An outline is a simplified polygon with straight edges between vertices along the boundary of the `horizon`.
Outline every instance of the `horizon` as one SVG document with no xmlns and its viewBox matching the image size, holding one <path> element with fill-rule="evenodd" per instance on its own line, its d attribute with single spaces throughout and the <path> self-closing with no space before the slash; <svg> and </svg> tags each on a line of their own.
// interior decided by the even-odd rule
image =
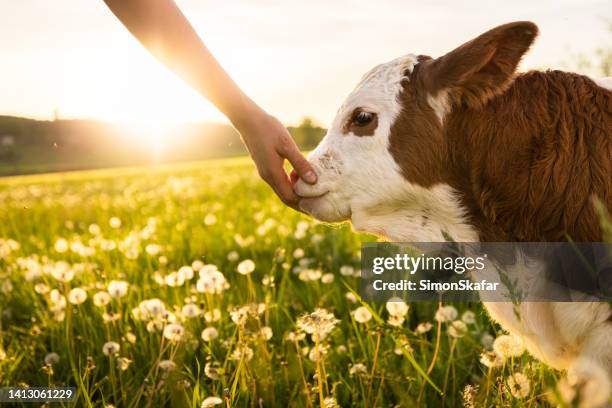
<svg viewBox="0 0 612 408">
<path fill-rule="evenodd" d="M 240 86 L 259 104 L 287 125 L 298 125 L 302 118 L 309 117 L 322 127 L 327 127 L 338 107 L 362 75 L 374 65 L 408 53 L 421 53 L 438 56 L 496 25 L 513 20 L 533 20 L 540 28 L 540 36 L 521 65 L 522 70 L 537 68 L 576 69 L 578 54 L 590 58 L 598 48 L 606 45 L 612 15 L 605 0 L 532 3 L 528 1 L 491 5 L 482 0 L 459 6 L 447 0 L 440 0 L 416 7 L 394 0 L 374 5 L 361 2 L 311 3 L 266 1 L 258 3 L 182 0 L 177 2 L 211 51 Z M 67 0 L 58 0 L 52 4 L 39 0 L 0 5 L 0 9 L 10 23 L 0 26 L 0 44 L 7 62 L 0 67 L 0 86 L 5 93 L 0 103 L 0 115 L 25 117 L 37 120 L 52 120 L 57 111 L 60 119 L 88 120 L 140 126 L 176 126 L 192 123 L 228 124 L 227 120 L 209 103 L 150 56 L 109 11 L 102 1 L 72 3 Z"/>
</svg>

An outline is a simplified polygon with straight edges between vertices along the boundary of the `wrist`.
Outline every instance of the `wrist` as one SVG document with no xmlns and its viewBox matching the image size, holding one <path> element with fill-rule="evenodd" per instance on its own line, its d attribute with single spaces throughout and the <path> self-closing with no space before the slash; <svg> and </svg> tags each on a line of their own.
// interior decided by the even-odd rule
<svg viewBox="0 0 612 408">
<path fill-rule="evenodd" d="M 247 98 L 247 99 L 238 104 L 228 116 L 232 124 L 237 131 L 242 134 L 246 133 L 260 123 L 264 118 L 268 116 L 264 110 L 251 100 Z"/>
</svg>

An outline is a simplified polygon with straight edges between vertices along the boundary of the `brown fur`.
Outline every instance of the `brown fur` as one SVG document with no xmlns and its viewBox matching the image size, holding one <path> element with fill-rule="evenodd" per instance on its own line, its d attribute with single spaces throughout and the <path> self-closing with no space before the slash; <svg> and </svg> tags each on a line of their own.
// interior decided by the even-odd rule
<svg viewBox="0 0 612 408">
<path fill-rule="evenodd" d="M 563 241 L 569 238 L 576 241 L 602 241 L 599 223 L 592 204 L 593 197 L 598 197 L 612 212 L 612 92 L 598 86 L 587 77 L 559 71 L 531 72 L 514 77 L 514 70 L 535 37 L 538 29 L 532 23 L 520 22 L 501 26 L 465 44 L 449 54 L 434 60 L 420 59 L 401 95 L 402 111 L 391 130 L 390 150 L 407 180 L 428 187 L 440 183 L 448 184 L 457 191 L 471 221 L 483 241 Z M 447 90 L 450 109 L 442 125 L 426 98 Z"/>
</svg>

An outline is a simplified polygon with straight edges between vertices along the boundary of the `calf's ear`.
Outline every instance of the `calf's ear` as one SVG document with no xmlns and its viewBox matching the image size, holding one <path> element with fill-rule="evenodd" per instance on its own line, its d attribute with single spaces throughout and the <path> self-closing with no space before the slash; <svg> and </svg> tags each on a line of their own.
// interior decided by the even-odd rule
<svg viewBox="0 0 612 408">
<path fill-rule="evenodd" d="M 492 97 L 503 92 L 511 83 L 516 69 L 521 59 L 535 39 L 538 33 L 538 28 L 533 22 L 521 21 L 501 25 L 481 35 L 439 58 L 424 62 L 424 71 L 423 82 L 434 98 L 442 91 L 446 93 L 450 103 L 457 105 L 463 105 L 474 108 L 481 106 Z"/>
</svg>

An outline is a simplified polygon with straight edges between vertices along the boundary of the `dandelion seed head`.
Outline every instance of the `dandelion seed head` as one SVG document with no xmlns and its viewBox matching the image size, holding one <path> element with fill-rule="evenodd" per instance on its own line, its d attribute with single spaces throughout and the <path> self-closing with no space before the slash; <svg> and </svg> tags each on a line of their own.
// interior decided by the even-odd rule
<svg viewBox="0 0 612 408">
<path fill-rule="evenodd" d="M 182 287 L 185 282 L 185 277 L 181 274 L 179 274 L 176 270 L 165 276 L 165 283 L 170 287 Z"/>
<path fill-rule="evenodd" d="M 323 402 L 323 407 L 326 408 L 338 408 L 340 407 L 335 398 L 333 397 L 326 397 Z"/>
<path fill-rule="evenodd" d="M 298 318 L 297 323 L 298 328 L 309 334 L 318 336 L 320 340 L 325 338 L 336 326 L 339 322 L 332 313 L 322 308 L 317 308 L 314 312 L 305 314 Z"/>
<path fill-rule="evenodd" d="M 50 353 L 49 353 L 45 356 L 44 361 L 45 365 L 50 366 L 52 366 L 60 362 L 60 357 L 57 353 L 53 352 Z"/>
<path fill-rule="evenodd" d="M 75 305 L 79 305 L 83 303 L 84 303 L 87 298 L 87 293 L 84 289 L 80 288 L 72 288 L 68 295 L 68 300 L 71 304 Z"/>
<path fill-rule="evenodd" d="M 201 403 L 201 408 L 212 408 L 217 405 L 223 404 L 223 400 L 221 398 L 214 396 L 210 396 L 212 397 L 208 397 Z"/>
<path fill-rule="evenodd" d="M 158 367 L 162 370 L 165 371 L 171 371 L 175 369 L 176 368 L 176 364 L 171 360 L 163 360 L 158 363 Z"/>
<path fill-rule="evenodd" d="M 100 235 L 101 231 L 101 230 L 98 224 L 92 223 L 94 224 L 90 224 L 88 228 L 89 233 L 93 235 Z"/>
<path fill-rule="evenodd" d="M 237 271 L 241 274 L 243 275 L 247 275 L 251 273 L 255 270 L 255 264 L 251 259 L 247 259 L 240 262 L 237 267 Z"/>
<path fill-rule="evenodd" d="M 122 223 L 122 222 L 119 217 L 114 216 L 109 219 L 109 226 L 114 229 L 117 229 L 121 227 Z"/>
<path fill-rule="evenodd" d="M 184 335 L 185 335 L 185 331 L 184 327 L 179 324 L 175 323 L 171 323 L 166 326 L 163 331 L 163 336 L 167 339 L 172 342 L 178 342 L 182 340 Z"/>
<path fill-rule="evenodd" d="M 478 385 L 474 386 L 474 385 L 469 384 L 464 387 L 464 388 L 462 392 L 462 396 L 463 406 L 466 408 L 475 408 L 475 401 L 478 390 Z"/>
<path fill-rule="evenodd" d="M 392 298 L 386 304 L 386 308 L 390 316 L 401 317 L 405 316 L 408 312 L 409 308 L 405 302 L 400 299 Z"/>
<path fill-rule="evenodd" d="M 221 312 L 220 310 L 215 308 L 209 311 L 205 312 L 204 317 L 206 322 L 210 323 L 211 322 L 216 322 L 220 320 L 221 318 Z"/>
<path fill-rule="evenodd" d="M 117 368 L 121 371 L 126 371 L 129 367 L 132 362 L 132 360 L 127 359 L 129 358 L 122 357 L 117 359 Z"/>
<path fill-rule="evenodd" d="M 356 363 L 351 366 L 349 370 L 349 374 L 351 377 L 358 376 L 367 375 L 367 369 L 365 365 L 361 363 Z"/>
<path fill-rule="evenodd" d="M 224 275 L 214 267 L 214 269 L 204 266 L 199 272 L 200 277 L 196 284 L 196 290 L 201 293 L 220 294 L 226 290 L 230 287 L 229 281 L 228 283 Z"/>
<path fill-rule="evenodd" d="M 458 315 L 458 312 L 456 308 L 452 306 L 448 305 L 449 306 L 443 306 L 439 308 L 436 312 L 434 319 L 437 321 L 442 322 L 450 322 L 456 320 Z"/>
<path fill-rule="evenodd" d="M 387 321 L 388 324 L 395 327 L 400 327 L 404 324 L 405 320 L 405 317 L 403 316 L 390 315 Z"/>
<path fill-rule="evenodd" d="M 423 322 L 418 324 L 415 330 L 417 334 L 423 334 L 429 332 L 433 327 L 433 325 L 429 322 Z"/>
<path fill-rule="evenodd" d="M 227 260 L 231 262 L 237 262 L 240 257 L 239 253 L 236 251 L 230 251 L 227 256 Z"/>
<path fill-rule="evenodd" d="M 523 342 L 518 338 L 514 336 L 508 335 L 503 335 L 496 337 L 493 343 L 493 350 L 499 355 L 504 358 L 518 357 L 523 354 L 524 350 Z"/>
<path fill-rule="evenodd" d="M 466 324 L 461 320 L 456 320 L 449 324 L 448 330 L 448 334 L 452 337 L 455 338 L 459 338 L 463 337 L 468 333 L 468 329 Z"/>
<path fill-rule="evenodd" d="M 100 307 L 104 307 L 110 303 L 111 299 L 111 297 L 109 293 L 105 291 L 101 291 L 94 294 L 93 298 L 93 302 L 95 306 Z"/>
<path fill-rule="evenodd" d="M 476 322 L 476 318 L 475 313 L 469 310 L 467 310 L 462 314 L 461 319 L 463 322 L 469 325 L 477 323 Z"/>
<path fill-rule="evenodd" d="M 120 350 L 120 345 L 116 342 L 112 341 L 108 341 L 110 342 L 107 342 L 103 345 L 102 350 L 103 354 L 107 356 L 113 356 L 117 354 Z"/>
<path fill-rule="evenodd" d="M 221 371 L 218 364 L 209 362 L 207 362 L 205 366 L 204 371 L 205 375 L 209 378 L 215 380 L 219 379 Z"/>
<path fill-rule="evenodd" d="M 178 270 L 178 274 L 182 276 L 184 280 L 191 280 L 194 276 L 194 269 L 190 266 L 183 266 Z"/>
<path fill-rule="evenodd" d="M 7 295 L 13 291 L 13 286 L 10 280 L 4 280 L 0 286 L 0 292 L 4 293 L 3 294 Z"/>
<path fill-rule="evenodd" d="M 504 358 L 495 352 L 488 352 L 486 351 L 481 354 L 480 358 L 480 362 L 485 366 L 489 368 L 495 368 L 503 366 L 504 362 Z"/>
<path fill-rule="evenodd" d="M 329 350 L 329 345 L 327 344 L 320 345 L 318 347 L 314 347 L 309 350 L 308 355 L 309 360 L 313 361 L 314 362 L 319 362 L 324 360 L 327 355 Z"/>
<path fill-rule="evenodd" d="M 202 331 L 201 336 L 201 337 L 203 341 L 208 342 L 218 338 L 219 334 L 217 329 L 214 327 L 207 327 Z"/>
<path fill-rule="evenodd" d="M 259 332 L 261 338 L 266 341 L 270 340 L 273 336 L 273 332 L 272 330 L 269 326 L 265 326 L 261 328 Z"/>
<path fill-rule="evenodd" d="M 108 285 L 107 290 L 111 297 L 116 298 L 120 298 L 126 295 L 128 290 L 128 282 L 124 281 L 115 280 L 111 280 Z"/>
<path fill-rule="evenodd" d="M 344 265 L 340 267 L 339 271 L 341 275 L 346 277 L 353 276 L 355 271 L 354 267 L 353 267 L 349 265 Z"/>
<path fill-rule="evenodd" d="M 213 214 L 207 214 L 204 219 L 204 224 L 207 226 L 211 226 L 217 223 L 217 217 Z"/>
<path fill-rule="evenodd" d="M 249 361 L 253 358 L 254 354 L 253 350 L 248 346 L 246 345 L 239 345 L 233 352 L 231 358 L 236 361 L 244 360 L 245 361 Z"/>
<path fill-rule="evenodd" d="M 492 350 L 494 339 L 494 337 L 489 333 L 483 333 L 481 337 L 480 341 L 483 347 L 488 350 Z"/>
<path fill-rule="evenodd" d="M 530 383 L 528 377 L 522 373 L 518 372 L 507 377 L 506 381 L 509 390 L 512 396 L 519 399 L 528 397 L 530 393 Z"/>
<path fill-rule="evenodd" d="M 335 276 L 331 273 L 325 273 L 321 278 L 321 282 L 324 284 L 330 284 L 334 282 L 335 278 Z"/>
<path fill-rule="evenodd" d="M 63 238 L 58 238 L 60 239 L 57 239 L 54 245 L 54 248 L 56 252 L 61 253 L 65 253 L 69 248 L 69 244 L 67 240 Z"/>
<path fill-rule="evenodd" d="M 368 308 L 364 306 L 362 306 L 355 309 L 352 313 L 354 318 L 356 322 L 364 324 L 365 323 L 366 323 L 372 319 L 372 315 Z"/>
</svg>

